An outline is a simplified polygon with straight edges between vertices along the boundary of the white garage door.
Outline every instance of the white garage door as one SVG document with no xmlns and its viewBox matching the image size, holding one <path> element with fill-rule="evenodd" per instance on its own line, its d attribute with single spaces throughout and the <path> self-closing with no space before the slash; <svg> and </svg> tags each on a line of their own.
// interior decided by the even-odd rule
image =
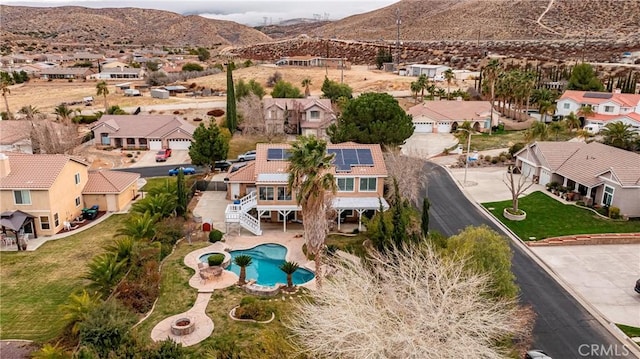
<svg viewBox="0 0 640 359">
<path fill-rule="evenodd" d="M 170 149 L 179 150 L 188 150 L 191 144 L 191 141 L 187 139 L 171 139 L 168 141 L 168 145 Z"/>
<path fill-rule="evenodd" d="M 150 151 L 151 150 L 160 150 L 162 147 L 162 141 L 160 140 L 149 140 L 148 142 Z"/>
<path fill-rule="evenodd" d="M 432 123 L 414 123 L 415 127 L 414 133 L 432 133 L 433 131 L 433 127 Z"/>
<path fill-rule="evenodd" d="M 539 184 L 544 185 L 548 184 L 551 180 L 551 174 L 549 171 L 542 169 L 540 175 Z"/>
<path fill-rule="evenodd" d="M 438 123 L 438 133 L 450 133 L 451 131 L 451 124 L 449 123 Z"/>
<path fill-rule="evenodd" d="M 532 165 L 523 162 L 522 165 L 522 174 L 528 177 L 529 178 L 533 178 L 536 174 L 536 169 Z"/>
</svg>

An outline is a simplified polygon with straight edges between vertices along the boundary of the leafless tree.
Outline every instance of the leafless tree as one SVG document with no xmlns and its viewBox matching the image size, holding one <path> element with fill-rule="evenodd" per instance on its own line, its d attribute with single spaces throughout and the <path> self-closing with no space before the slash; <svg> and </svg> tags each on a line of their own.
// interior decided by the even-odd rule
<svg viewBox="0 0 640 359">
<path fill-rule="evenodd" d="M 74 154 L 76 148 L 82 141 L 77 129 L 77 125 L 70 123 L 57 123 L 47 120 L 41 120 L 39 121 L 32 121 L 30 136 L 34 153 L 61 154 Z"/>
<path fill-rule="evenodd" d="M 384 255 L 374 252 L 366 265 L 350 257 L 333 259 L 334 274 L 326 280 L 322 289 L 311 293 L 311 300 L 296 302 L 292 312 L 285 322 L 300 350 L 315 358 L 504 358 L 506 353 L 494 345 L 498 340 L 511 336 L 518 338 L 526 334 L 531 316 L 518 316 L 522 313 L 515 302 L 502 299 L 494 299 L 487 295 L 489 278 L 465 271 L 464 263 L 441 257 L 425 244 L 407 246 Z"/>
<path fill-rule="evenodd" d="M 252 135 L 260 134 L 265 137 L 270 143 L 274 138 L 283 134 L 283 128 L 282 119 L 270 120 L 265 118 L 264 110 L 262 100 L 256 95 L 251 93 L 238 101 L 238 109 L 242 116 L 242 120 L 239 126 L 242 128 L 243 134 Z"/>
<path fill-rule="evenodd" d="M 384 156 L 388 174 L 388 181 L 391 181 L 395 177 L 398 182 L 398 186 L 403 198 L 407 199 L 411 204 L 417 207 L 421 204 L 421 193 L 426 186 L 427 182 L 427 176 L 424 167 L 425 163 L 423 159 L 408 156 L 401 154 L 398 150 L 392 149 L 388 149 Z M 388 198 L 393 198 L 394 195 L 393 182 L 388 182 Z"/>
<path fill-rule="evenodd" d="M 514 174 L 514 170 L 518 167 L 511 165 L 508 169 L 504 176 L 503 181 L 510 191 L 512 196 L 512 209 L 515 215 L 519 213 L 519 197 L 527 190 L 535 184 L 533 180 L 529 178 L 530 173 L 522 173 L 517 180 Z"/>
</svg>

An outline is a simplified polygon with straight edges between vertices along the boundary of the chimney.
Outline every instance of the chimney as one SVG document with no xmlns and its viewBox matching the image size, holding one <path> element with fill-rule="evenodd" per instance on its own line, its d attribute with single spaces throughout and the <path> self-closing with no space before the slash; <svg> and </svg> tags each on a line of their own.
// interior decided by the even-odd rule
<svg viewBox="0 0 640 359">
<path fill-rule="evenodd" d="M 0 153 L 0 178 L 4 178 L 5 177 L 10 173 L 10 169 L 9 158 L 4 153 Z"/>
</svg>

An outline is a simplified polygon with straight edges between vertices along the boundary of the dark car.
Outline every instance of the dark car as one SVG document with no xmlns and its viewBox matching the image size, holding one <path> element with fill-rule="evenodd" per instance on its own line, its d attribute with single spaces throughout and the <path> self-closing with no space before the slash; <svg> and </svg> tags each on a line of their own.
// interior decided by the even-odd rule
<svg viewBox="0 0 640 359">
<path fill-rule="evenodd" d="M 638 293 L 640 293 L 640 280 L 639 278 L 636 282 L 635 287 L 635 291 Z"/>
<path fill-rule="evenodd" d="M 220 160 L 222 161 L 216 161 L 213 167 L 214 170 L 219 170 L 225 172 L 231 167 L 232 163 L 228 161 L 224 160 Z"/>
</svg>

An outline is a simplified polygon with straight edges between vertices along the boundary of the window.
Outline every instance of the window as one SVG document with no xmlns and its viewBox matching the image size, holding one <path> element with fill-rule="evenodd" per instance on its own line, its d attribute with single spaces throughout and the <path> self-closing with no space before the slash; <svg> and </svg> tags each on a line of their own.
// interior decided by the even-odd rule
<svg viewBox="0 0 640 359">
<path fill-rule="evenodd" d="M 614 188 L 609 186 L 605 185 L 604 190 L 602 205 L 610 207 L 612 203 L 614 194 Z"/>
<path fill-rule="evenodd" d="M 262 200 L 270 201 L 274 200 L 274 188 L 272 187 L 259 187 L 259 199 Z"/>
<path fill-rule="evenodd" d="M 81 203 L 81 201 L 80 197 L 76 197 L 75 199 L 75 203 L 76 207 L 79 207 Z"/>
<path fill-rule="evenodd" d="M 315 110 L 311 110 L 313 111 L 310 111 L 310 118 L 313 119 L 319 119 L 320 117 L 320 111 Z"/>
<path fill-rule="evenodd" d="M 50 229 L 50 225 L 49 218 L 48 216 L 40 216 L 40 225 L 42 230 L 46 230 Z"/>
<path fill-rule="evenodd" d="M 614 111 L 614 107 L 612 106 L 604 106 L 604 112 L 606 112 L 610 113 Z"/>
<path fill-rule="evenodd" d="M 373 192 L 377 191 L 377 178 L 360 178 L 360 182 L 359 191 L 364 192 Z"/>
<path fill-rule="evenodd" d="M 28 190 L 16 190 L 18 191 L 14 191 L 14 196 L 15 204 L 20 205 L 29 205 L 31 204 L 30 191 Z"/>
<path fill-rule="evenodd" d="M 354 191 L 354 178 L 338 178 L 337 181 L 338 191 Z"/>
<path fill-rule="evenodd" d="M 109 134 L 107 133 L 101 133 L 100 136 L 101 140 L 101 144 L 104 145 L 110 145 L 110 141 Z"/>
<path fill-rule="evenodd" d="M 292 198 L 291 194 L 288 190 L 287 192 L 287 187 L 277 187 L 278 193 L 277 201 L 290 201 Z"/>
<path fill-rule="evenodd" d="M 80 184 L 80 173 L 76 173 L 74 177 L 75 181 L 76 186 L 77 185 Z"/>
<path fill-rule="evenodd" d="M 568 103 L 564 103 L 563 105 L 563 109 L 570 109 L 570 104 Z"/>
<path fill-rule="evenodd" d="M 58 213 L 55 213 L 54 216 L 54 223 L 55 227 L 58 227 L 59 225 L 59 218 Z"/>
</svg>

